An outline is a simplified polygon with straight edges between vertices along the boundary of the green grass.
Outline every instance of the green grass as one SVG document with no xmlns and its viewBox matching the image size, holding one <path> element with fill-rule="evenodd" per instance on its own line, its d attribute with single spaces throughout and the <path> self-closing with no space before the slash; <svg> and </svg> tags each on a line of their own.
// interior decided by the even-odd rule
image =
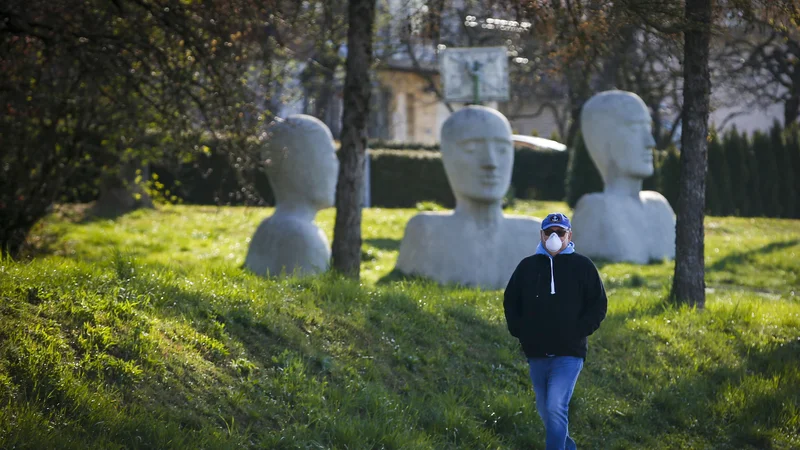
<svg viewBox="0 0 800 450">
<path fill-rule="evenodd" d="M 114 449 L 119 448 L 432 449 L 543 448 L 543 429 L 537 416 L 525 362 L 504 324 L 501 292 L 436 286 L 422 281 L 390 281 L 404 225 L 416 210 L 365 210 L 361 284 L 328 275 L 309 279 L 265 280 L 240 270 L 249 237 L 270 209 L 172 206 L 155 211 L 138 211 L 114 221 L 82 221 L 74 210 L 61 210 L 37 228 L 31 241 L 36 258 L 22 262 L 0 261 L 0 448 Z M 670 306 L 663 301 L 673 268 L 670 262 L 640 266 L 597 262 L 610 295 L 609 316 L 591 340 L 589 357 L 573 397 L 570 430 L 581 448 L 720 448 L 800 448 L 800 221 L 711 217 L 706 224 L 708 301 L 705 312 Z M 514 212 L 542 216 L 564 204 L 519 202 Z M 333 227 L 334 211 L 321 212 L 317 221 L 329 234 Z"/>
</svg>

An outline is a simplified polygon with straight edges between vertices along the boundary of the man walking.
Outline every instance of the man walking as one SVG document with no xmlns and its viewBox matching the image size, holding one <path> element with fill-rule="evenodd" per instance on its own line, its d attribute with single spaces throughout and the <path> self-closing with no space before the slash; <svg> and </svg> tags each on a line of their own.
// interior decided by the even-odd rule
<svg viewBox="0 0 800 450">
<path fill-rule="evenodd" d="M 537 410 L 545 426 L 547 450 L 576 449 L 576 445 L 568 432 L 568 406 L 587 352 L 587 337 L 597 330 L 606 314 L 607 298 L 599 273 L 590 259 L 575 252 L 570 222 L 566 214 L 552 213 L 543 220 L 540 235 L 541 240 L 535 253 L 520 262 L 509 281 L 504 294 L 504 306 L 508 329 L 520 342 L 527 358 L 536 399 Z"/>
</svg>

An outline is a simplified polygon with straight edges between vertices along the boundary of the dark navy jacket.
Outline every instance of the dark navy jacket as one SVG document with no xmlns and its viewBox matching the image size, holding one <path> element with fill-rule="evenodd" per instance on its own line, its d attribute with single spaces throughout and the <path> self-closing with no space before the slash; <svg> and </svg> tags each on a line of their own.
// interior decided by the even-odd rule
<svg viewBox="0 0 800 450">
<path fill-rule="evenodd" d="M 565 254 L 561 253 L 552 258 L 553 281 L 555 293 L 551 295 L 551 261 L 548 255 L 536 254 L 521 261 L 509 281 L 504 294 L 504 307 L 509 333 L 518 338 L 527 357 L 568 356 L 586 357 L 588 346 L 586 338 L 598 329 L 607 312 L 607 297 L 597 269 L 589 258 L 577 253 Z"/>
</svg>

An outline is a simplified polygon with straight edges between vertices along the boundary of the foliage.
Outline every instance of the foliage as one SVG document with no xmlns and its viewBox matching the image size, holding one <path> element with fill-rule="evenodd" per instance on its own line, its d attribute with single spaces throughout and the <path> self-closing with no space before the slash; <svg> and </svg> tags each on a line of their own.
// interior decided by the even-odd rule
<svg viewBox="0 0 800 450">
<path fill-rule="evenodd" d="M 666 150 L 657 153 L 655 175 L 658 180 L 658 186 L 655 190 L 659 192 L 669 201 L 671 205 L 676 205 L 678 196 L 678 183 L 680 168 L 680 153 L 675 147 L 671 147 Z"/>
<path fill-rule="evenodd" d="M 219 205 L 259 205 L 274 204 L 274 195 L 262 166 L 237 166 L 235 161 L 231 161 L 223 145 L 218 145 L 216 141 L 203 143 L 208 151 L 195 157 L 191 161 L 171 164 L 159 164 L 152 167 L 153 172 L 159 176 L 166 189 L 179 201 L 194 204 Z"/>
<path fill-rule="evenodd" d="M 800 159 L 797 128 L 793 127 L 785 131 L 776 123 L 768 133 L 756 132 L 750 138 L 733 128 L 722 135 L 712 134 L 709 146 L 709 172 L 707 209 L 711 214 L 720 215 L 759 216 L 797 218 L 800 216 L 797 206 L 798 191 L 794 171 L 796 167 L 795 162 Z M 662 188 L 669 187 L 665 183 Z"/>
<path fill-rule="evenodd" d="M 435 286 L 420 280 L 374 284 L 393 265 L 403 228 L 415 210 L 365 209 L 365 250 L 374 256 L 361 262 L 366 274 L 363 284 L 330 276 L 279 281 L 261 279 L 241 270 L 247 238 L 270 209 L 170 206 L 154 211 L 138 211 L 114 221 L 71 222 L 61 209 L 34 233 L 35 240 L 50 241 L 49 253 L 31 262 L 0 261 L 0 444 L 4 448 L 292 448 L 515 449 L 541 446 L 545 435 L 538 417 L 524 359 L 504 326 L 501 292 Z M 638 265 L 597 263 L 610 296 L 609 315 L 598 333 L 590 338 L 590 351 L 570 408 L 570 430 L 580 446 L 588 448 L 793 448 L 800 445 L 800 371 L 795 363 L 800 356 L 800 307 L 797 300 L 800 242 L 796 220 L 706 218 L 709 298 L 704 315 L 663 302 L 672 264 Z M 518 202 L 519 212 L 541 215 L 566 205 Z M 323 230 L 331 236 L 334 210 L 324 211 L 318 219 Z"/>
<path fill-rule="evenodd" d="M 512 187 L 515 193 L 515 197 L 519 199 L 532 199 L 556 201 L 561 201 L 565 196 L 564 174 L 566 173 L 568 158 L 567 152 L 543 151 L 526 148 L 517 148 L 514 155 L 514 165 L 512 173 Z"/>
<path fill-rule="evenodd" d="M 712 132 L 709 142 L 708 171 L 706 198 L 706 211 L 711 215 L 753 217 L 753 216 L 799 218 L 797 199 L 800 193 L 794 171 L 800 158 L 800 134 L 795 126 L 785 130 L 776 122 L 768 133 L 758 132 L 750 137 L 733 127 L 724 133 Z M 603 190 L 602 180 L 583 145 L 579 145 L 571 153 L 570 166 L 566 179 L 568 204 L 574 205 L 582 195 Z M 672 205 L 676 205 L 678 190 L 680 151 L 673 146 L 663 150 L 655 150 L 654 175 L 643 182 L 643 189 L 654 190 L 662 194 Z"/>
<path fill-rule="evenodd" d="M 798 180 L 792 169 L 800 164 L 799 135 L 796 128 L 784 130 L 777 126 L 769 131 L 769 140 L 762 139 L 757 150 L 751 138 L 733 128 L 723 133 L 714 132 L 709 143 L 709 165 L 706 209 L 709 214 L 724 216 L 778 216 L 777 210 L 768 208 L 761 190 L 773 183 L 779 183 L 773 191 L 785 217 L 798 217 L 799 211 L 794 200 L 800 191 Z M 264 172 L 256 169 L 241 171 L 233 167 L 226 155 L 217 153 L 217 144 L 205 138 L 201 143 L 208 151 L 186 163 L 167 165 L 154 164 L 151 168 L 157 179 L 149 183 L 151 190 L 161 184 L 159 198 L 168 201 L 195 204 L 274 205 L 274 198 Z M 415 147 L 402 150 L 370 149 L 372 204 L 381 207 L 413 207 L 420 202 L 433 201 L 449 208 L 454 204 L 438 153 Z M 538 151 L 525 148 L 516 149 L 511 183 L 516 199 L 561 200 L 567 187 L 572 182 L 576 194 L 583 190 L 582 194 L 602 190 L 602 181 L 583 145 L 577 148 L 575 165 L 586 175 L 573 179 L 566 170 L 567 152 Z M 643 189 L 659 191 L 672 205 L 676 204 L 680 153 L 674 146 L 664 150 L 656 150 L 654 159 L 655 175 L 643 181 Z M 759 175 L 758 152 L 772 152 L 777 164 L 776 172 Z M 85 202 L 96 198 L 97 189 L 84 191 L 76 187 L 74 196 L 64 198 Z M 249 180 L 249 184 L 242 184 L 241 177 Z M 593 187 L 584 184 L 593 179 Z"/>
<path fill-rule="evenodd" d="M 583 135 L 579 133 L 573 141 L 575 144 L 573 148 L 569 149 L 569 160 L 565 180 L 566 200 L 570 207 L 574 207 L 582 196 L 588 193 L 599 192 L 603 191 L 603 179 L 594 164 L 584 142 Z"/>
<path fill-rule="evenodd" d="M 439 144 L 424 144 L 413 142 L 406 142 L 388 141 L 378 139 L 370 141 L 369 146 L 371 149 L 382 150 L 414 150 L 437 151 L 441 150 Z"/>
<path fill-rule="evenodd" d="M 716 131 L 712 130 L 712 135 L 709 141 L 708 148 L 708 164 L 706 198 L 706 209 L 709 214 L 720 216 L 727 216 L 732 215 L 733 206 L 729 202 L 731 196 L 724 193 L 731 191 L 731 181 L 729 178 L 729 173 L 725 168 L 726 163 L 724 149 L 720 140 L 716 135 Z"/>
<path fill-rule="evenodd" d="M 125 174 L 125 167 L 131 173 L 153 162 L 169 163 L 189 160 L 203 150 L 196 145 L 203 133 L 226 137 L 219 152 L 228 156 L 233 166 L 252 167 L 251 136 L 258 134 L 253 130 L 270 117 L 271 98 L 280 74 L 274 67 L 281 54 L 276 38 L 280 31 L 283 2 L 240 0 L 227 2 L 158 1 L 26 1 L 14 0 L 0 8 L 0 69 L 5 75 L 0 83 L 0 102 L 4 109 L 0 142 L 4 150 L 0 163 L 3 173 L 0 189 L 0 248 L 13 256 L 30 228 L 71 183 L 70 177 L 100 172 L 105 180 L 99 189 L 131 186 L 136 182 Z M 83 192 L 99 187 L 92 179 L 81 188 Z"/>
<path fill-rule="evenodd" d="M 412 207 L 421 201 L 432 201 L 451 208 L 455 205 L 455 200 L 444 170 L 440 153 L 421 150 L 370 150 L 370 183 L 372 204 L 387 207 Z"/>
<path fill-rule="evenodd" d="M 440 154 L 422 150 L 370 150 L 372 204 L 385 207 L 412 207 L 419 201 L 432 201 L 448 207 L 454 206 L 455 201 L 444 171 Z M 533 199 L 555 201 L 561 200 L 564 195 L 564 182 L 563 177 L 568 157 L 565 152 L 541 151 L 518 147 L 515 151 L 511 183 L 511 188 L 516 199 Z"/>
</svg>

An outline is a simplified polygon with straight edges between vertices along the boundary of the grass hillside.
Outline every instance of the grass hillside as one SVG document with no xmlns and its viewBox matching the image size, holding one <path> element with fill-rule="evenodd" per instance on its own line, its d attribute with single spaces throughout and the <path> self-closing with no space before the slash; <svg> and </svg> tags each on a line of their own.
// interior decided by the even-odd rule
<svg viewBox="0 0 800 450">
<path fill-rule="evenodd" d="M 63 209 L 46 220 L 31 238 L 31 260 L 0 262 L 0 448 L 65 449 L 177 448 L 360 449 L 505 449 L 542 448 L 544 440 L 525 363 L 515 340 L 506 333 L 501 292 L 436 286 L 422 281 L 397 281 L 391 273 L 405 224 L 416 210 L 365 210 L 362 283 L 326 276 L 305 279 L 265 280 L 240 270 L 251 234 L 270 209 L 169 206 L 156 211 L 139 211 L 115 220 L 82 221 L 79 209 Z M 640 266 L 597 262 L 610 296 L 608 318 L 590 341 L 589 354 L 570 407 L 571 432 L 581 449 L 647 448 L 800 449 L 800 221 L 710 217 L 706 222 L 708 300 L 705 312 L 670 306 L 663 301 L 673 268 L 669 262 Z M 519 203 L 517 213 L 542 216 L 564 204 Z M 317 222 L 331 235 L 334 211 L 321 212 Z"/>
</svg>

